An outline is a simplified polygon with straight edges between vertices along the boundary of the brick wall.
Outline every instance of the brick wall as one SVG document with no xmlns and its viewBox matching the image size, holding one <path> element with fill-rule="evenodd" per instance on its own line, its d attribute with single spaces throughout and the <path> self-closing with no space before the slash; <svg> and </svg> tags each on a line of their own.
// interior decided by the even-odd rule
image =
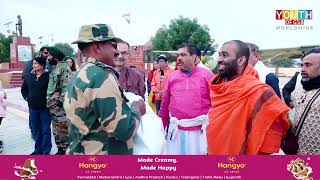
<svg viewBox="0 0 320 180">
<path fill-rule="evenodd" d="M 131 46 L 129 51 L 129 55 L 128 59 L 127 64 L 132 65 L 144 70 L 145 69 L 144 60 L 144 46 L 140 45 L 138 46 Z"/>
</svg>

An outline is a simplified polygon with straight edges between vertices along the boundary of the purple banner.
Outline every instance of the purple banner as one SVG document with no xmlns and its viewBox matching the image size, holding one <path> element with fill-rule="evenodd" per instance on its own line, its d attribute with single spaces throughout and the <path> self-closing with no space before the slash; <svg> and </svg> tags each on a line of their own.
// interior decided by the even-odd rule
<svg viewBox="0 0 320 180">
<path fill-rule="evenodd" d="M 74 179 L 138 179 L 250 179 L 261 180 L 265 179 L 274 180 L 272 179 L 282 180 L 307 179 L 320 180 L 320 156 L 0 156 L 1 163 L 0 166 L 0 180 L 25 179 L 67 179 L 65 180 Z"/>
</svg>

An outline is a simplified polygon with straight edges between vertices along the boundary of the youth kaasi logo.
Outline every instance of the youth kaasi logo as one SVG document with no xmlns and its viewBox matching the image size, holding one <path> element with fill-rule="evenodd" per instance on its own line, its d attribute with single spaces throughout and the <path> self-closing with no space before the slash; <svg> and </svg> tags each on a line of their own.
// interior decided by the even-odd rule
<svg viewBox="0 0 320 180">
<path fill-rule="evenodd" d="M 312 173 L 312 168 L 307 164 L 309 163 L 305 163 L 305 161 L 299 158 L 295 159 L 297 160 L 292 160 L 287 166 L 287 170 L 292 173 L 293 177 L 297 179 L 308 180 L 313 180 L 311 179 L 313 178 L 308 176 Z"/>
<path fill-rule="evenodd" d="M 103 169 L 107 167 L 107 163 L 97 163 L 98 160 L 96 156 L 89 156 L 88 158 L 88 162 L 84 163 L 85 162 L 79 162 L 79 168 L 82 169 L 80 168 L 88 169 L 92 169 L 96 170 Z"/>
<path fill-rule="evenodd" d="M 217 163 L 217 167 L 219 168 L 226 169 L 234 169 L 232 170 L 244 169 L 246 166 L 246 164 L 240 163 L 236 163 L 236 158 L 233 156 L 229 156 L 231 157 L 227 157 L 227 163 Z"/>
<path fill-rule="evenodd" d="M 14 167 L 15 169 L 14 174 L 19 177 L 21 177 L 22 180 L 27 179 L 36 179 L 36 176 L 39 172 L 35 164 L 35 159 L 31 158 L 29 159 L 27 159 L 22 166 L 19 166 L 15 165 Z"/>
<path fill-rule="evenodd" d="M 285 25 L 303 25 L 306 23 L 303 21 L 308 20 L 312 20 L 313 16 L 312 10 L 276 10 L 275 12 L 275 16 L 276 20 L 283 20 L 285 23 Z"/>
</svg>

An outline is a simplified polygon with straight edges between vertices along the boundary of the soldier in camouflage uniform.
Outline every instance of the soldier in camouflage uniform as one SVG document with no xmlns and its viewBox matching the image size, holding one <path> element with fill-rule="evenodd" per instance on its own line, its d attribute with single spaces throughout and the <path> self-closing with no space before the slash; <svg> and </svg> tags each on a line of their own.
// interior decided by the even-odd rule
<svg viewBox="0 0 320 180">
<path fill-rule="evenodd" d="M 92 25 L 85 25 L 80 28 L 79 39 L 73 43 L 77 43 L 79 48 L 84 56 L 83 63 L 77 72 L 74 74 L 72 82 L 69 83 L 65 99 L 64 106 L 68 118 L 72 121 L 69 130 L 71 142 L 66 154 L 132 154 L 133 148 L 133 136 L 138 126 L 141 115 L 145 114 L 145 105 L 143 101 L 137 101 L 132 103 L 131 108 L 128 107 L 124 94 L 117 81 L 118 73 L 113 69 L 114 63 L 114 59 L 118 54 L 116 50 L 117 46 L 117 42 L 122 42 L 122 40 L 115 37 L 110 26 L 103 24 L 96 24 Z"/>
<path fill-rule="evenodd" d="M 68 81 L 72 73 L 66 61 L 63 60 L 65 56 L 61 51 L 54 47 L 49 47 L 48 50 L 49 54 L 48 58 L 49 62 L 53 67 L 52 71 L 50 74 L 48 87 L 47 94 L 47 106 L 50 110 L 50 113 L 52 117 L 52 125 L 53 133 L 58 150 L 57 154 L 60 155 L 65 154 L 66 150 L 69 145 L 68 134 L 68 128 L 70 124 L 70 120 L 67 119 L 65 111 L 63 105 L 65 95 Z"/>
</svg>

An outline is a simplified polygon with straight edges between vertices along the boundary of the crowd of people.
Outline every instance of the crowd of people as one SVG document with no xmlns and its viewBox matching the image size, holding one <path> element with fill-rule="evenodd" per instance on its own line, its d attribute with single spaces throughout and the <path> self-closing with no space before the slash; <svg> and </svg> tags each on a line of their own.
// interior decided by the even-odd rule
<svg viewBox="0 0 320 180">
<path fill-rule="evenodd" d="M 29 125 L 35 144 L 33 155 L 49 155 L 52 147 L 50 134 L 53 133 L 58 150 L 57 155 L 69 154 L 73 155 L 84 154 L 132 154 L 135 146 L 139 146 L 135 141 L 135 136 L 141 125 L 141 118 L 148 116 L 148 105 L 161 120 L 165 138 L 163 154 L 178 155 L 266 155 L 283 153 L 281 149 L 286 145 L 288 134 L 294 134 L 297 139 L 297 148 L 295 154 L 320 155 L 320 145 L 320 49 L 310 49 L 301 59 L 301 72 L 296 74 L 285 86 L 282 91 L 284 100 L 282 100 L 278 77 L 265 66 L 258 45 L 237 40 L 226 41 L 219 50 L 218 62 L 219 70 L 216 74 L 201 63 L 202 52 L 197 46 L 190 44 L 182 44 L 177 48 L 176 69 L 169 67 L 167 55 L 162 54 L 154 60 L 153 69 L 145 75 L 144 70 L 128 65 L 130 44 L 114 35 L 111 27 L 106 24 L 83 25 L 80 29 L 78 39 L 73 43 L 77 45 L 83 56 L 81 66 L 77 69 L 74 59 L 66 56 L 56 47 L 44 47 L 40 49 L 40 54 L 27 64 L 23 73 L 22 96 L 29 104 Z M 6 97 L 0 86 L 0 122 L 5 115 Z M 131 92 L 142 99 L 130 102 L 124 92 Z M 288 119 L 288 111 L 295 111 L 294 119 Z M 0 140 L 0 152 L 3 146 Z M 154 121 L 151 117 L 148 121 Z"/>
</svg>

